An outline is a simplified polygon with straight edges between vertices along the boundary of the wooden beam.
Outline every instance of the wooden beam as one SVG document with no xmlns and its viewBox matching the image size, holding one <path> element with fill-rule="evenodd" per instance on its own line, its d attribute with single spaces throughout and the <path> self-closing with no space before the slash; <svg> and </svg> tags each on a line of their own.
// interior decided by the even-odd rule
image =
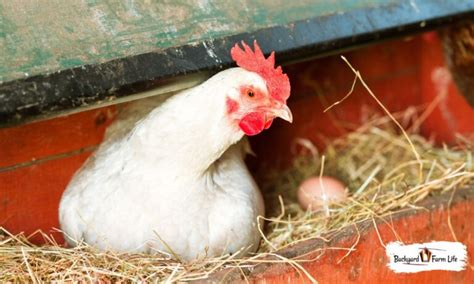
<svg viewBox="0 0 474 284">
<path fill-rule="evenodd" d="M 474 16 L 474 2 L 468 0 L 450 1 L 371 0 L 359 1 L 340 0 L 328 2 L 324 1 L 245 1 L 232 4 L 228 1 L 207 3 L 202 8 L 185 2 L 169 3 L 156 3 L 148 0 L 134 6 L 133 1 L 126 1 L 111 6 L 107 0 L 83 1 L 68 0 L 42 1 L 23 0 L 0 4 L 0 125 L 4 126 L 118 102 L 123 98 L 160 86 L 182 84 L 188 80 L 188 75 L 208 71 L 215 72 L 232 65 L 229 50 L 237 42 L 258 40 L 264 52 L 276 51 L 279 63 L 291 62 L 335 52 L 339 50 L 424 31 Z"/>
</svg>

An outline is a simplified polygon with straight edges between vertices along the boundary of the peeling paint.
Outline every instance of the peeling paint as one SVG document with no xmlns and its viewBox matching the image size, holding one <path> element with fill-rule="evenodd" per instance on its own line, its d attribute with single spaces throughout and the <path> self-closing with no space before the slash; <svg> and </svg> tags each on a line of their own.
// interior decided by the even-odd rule
<svg viewBox="0 0 474 284">
<path fill-rule="evenodd" d="M 203 44 L 206 49 L 207 54 L 217 62 L 219 63 L 223 62 L 221 60 L 216 54 L 213 49 L 214 47 L 212 43 L 213 42 L 209 43 L 209 47 L 206 43 L 207 42 L 203 42 Z"/>
<path fill-rule="evenodd" d="M 116 35 L 117 33 L 110 25 L 107 21 L 105 13 L 99 9 L 93 9 L 93 18 L 98 27 L 103 33 L 107 34 Z"/>
<path fill-rule="evenodd" d="M 410 0 L 410 6 L 413 7 L 414 11 L 418 13 L 420 13 L 420 11 L 417 5 L 415 0 Z"/>
</svg>

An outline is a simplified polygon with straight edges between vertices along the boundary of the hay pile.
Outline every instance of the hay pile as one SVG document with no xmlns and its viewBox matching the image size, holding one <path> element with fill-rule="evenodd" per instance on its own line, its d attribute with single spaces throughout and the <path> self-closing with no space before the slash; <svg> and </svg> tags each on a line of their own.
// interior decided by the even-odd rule
<svg viewBox="0 0 474 284">
<path fill-rule="evenodd" d="M 473 149 L 474 145 L 462 139 L 457 147 L 436 147 L 430 142 L 415 133 L 409 134 L 412 144 L 421 157 L 418 161 L 414 155 L 413 149 L 404 136 L 398 133 L 394 127 L 390 127 L 390 118 L 380 117 L 371 120 L 355 131 L 331 143 L 322 155 L 314 151 L 309 155 L 305 155 L 296 159 L 293 167 L 282 173 L 275 173 L 268 177 L 264 189 L 267 206 L 274 217 L 267 218 L 265 236 L 258 254 L 245 259 L 238 259 L 232 256 L 182 263 L 172 260 L 167 255 L 155 256 L 140 254 L 127 254 L 101 253 L 84 244 L 74 248 L 63 248 L 50 240 L 49 245 L 38 247 L 28 242 L 26 237 L 22 235 L 13 236 L 4 230 L 0 231 L 0 282 L 46 281 L 59 280 L 114 281 L 118 280 L 145 281 L 157 280 L 164 281 L 186 281 L 206 278 L 212 273 L 226 267 L 241 268 L 268 261 L 270 255 L 278 261 L 286 262 L 293 261 L 279 257 L 277 250 L 300 241 L 316 237 L 329 237 L 331 233 L 358 222 L 374 218 L 381 218 L 399 210 L 416 207 L 416 203 L 430 195 L 440 194 L 465 186 L 474 181 Z M 345 182 L 350 192 L 350 199 L 345 203 L 332 206 L 329 218 L 325 214 L 305 212 L 296 203 L 295 189 L 304 178 L 320 173 L 324 154 L 324 174 L 334 176 Z M 302 269 L 295 260 L 293 265 Z"/>
<path fill-rule="evenodd" d="M 355 131 L 330 143 L 324 153 L 320 154 L 311 147 L 311 156 L 303 156 L 295 159 L 294 166 L 283 173 L 271 175 L 265 188 L 267 204 L 271 202 L 270 208 L 279 209 L 281 213 L 277 217 L 267 218 L 269 229 L 262 250 L 277 250 L 299 241 L 320 236 L 330 237 L 330 233 L 365 220 L 375 219 L 380 220 L 388 215 L 409 208 L 417 208 L 417 203 L 429 196 L 438 195 L 474 184 L 473 143 L 460 136 L 458 146 L 448 147 L 435 147 L 433 143 L 415 133 L 408 134 L 412 144 L 408 143 L 407 138 L 390 125 L 390 117 L 379 117 L 370 121 Z M 350 197 L 348 201 L 331 207 L 329 219 L 323 212 L 316 214 L 301 210 L 296 200 L 296 189 L 302 180 L 311 176 L 318 176 L 321 171 L 322 166 L 324 174 L 336 177 L 347 185 Z M 410 110 L 395 116 L 401 117 L 416 113 Z M 420 155 L 419 161 L 415 155 L 413 149 Z"/>
</svg>

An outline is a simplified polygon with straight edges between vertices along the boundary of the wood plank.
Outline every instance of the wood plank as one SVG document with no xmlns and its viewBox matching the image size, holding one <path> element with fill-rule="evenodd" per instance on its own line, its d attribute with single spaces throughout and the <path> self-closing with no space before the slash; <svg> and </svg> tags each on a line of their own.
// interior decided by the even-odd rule
<svg viewBox="0 0 474 284">
<path fill-rule="evenodd" d="M 115 106 L 101 109 L 89 111 L 69 116 L 46 121 L 37 122 L 17 127 L 0 129 L 0 172 L 9 171 L 19 167 L 32 165 L 45 158 L 49 159 L 53 156 L 66 154 L 80 149 L 98 145 L 102 140 L 106 128 L 111 122 L 115 116 Z"/>
<path fill-rule="evenodd" d="M 296 21 L 328 14 L 340 13 L 363 7 L 388 4 L 394 0 L 371 0 L 353 1 L 349 0 L 325 1 L 321 0 L 285 1 L 154 1 L 60 0 L 41 1 L 25 0 L 1 2 L 0 7 L 0 17 L 2 40 L 0 44 L 0 81 L 7 81 L 88 64 L 95 64 L 118 58 L 155 51 L 174 46 L 246 32 L 252 32 L 265 27 L 283 25 Z"/>
<path fill-rule="evenodd" d="M 161 86 L 181 84 L 178 89 L 199 83 L 206 76 L 189 81 L 190 75 L 209 70 L 216 71 L 233 65 L 229 53 L 230 47 L 240 40 L 250 41 L 258 39 L 265 53 L 276 50 L 279 62 L 287 62 L 321 55 L 341 49 L 374 42 L 382 39 L 410 34 L 435 28 L 453 21 L 474 17 L 474 2 L 469 0 L 449 1 L 372 0 L 358 1 L 341 0 L 329 1 L 277 1 L 205 2 L 199 7 L 199 3 L 186 1 L 157 3 L 152 1 L 112 3 L 106 0 L 88 1 L 63 0 L 45 1 L 22 0 L 0 4 L 0 69 L 0 103 L 0 124 L 6 125 L 58 114 L 67 111 L 76 111 L 133 98 L 136 93 Z"/>
<path fill-rule="evenodd" d="M 42 230 L 48 234 L 54 232 L 54 228 L 59 228 L 58 213 L 59 202 L 64 190 L 75 172 L 82 164 L 92 152 L 87 151 L 80 154 L 71 156 L 66 158 L 53 160 L 27 167 L 23 167 L 12 171 L 0 172 L 0 225 L 10 231 L 15 233 L 24 232 L 28 235 L 38 230 Z M 40 243 L 45 241 L 38 236 L 31 241 Z M 62 238 L 61 234 L 55 234 L 59 242 Z"/>
</svg>

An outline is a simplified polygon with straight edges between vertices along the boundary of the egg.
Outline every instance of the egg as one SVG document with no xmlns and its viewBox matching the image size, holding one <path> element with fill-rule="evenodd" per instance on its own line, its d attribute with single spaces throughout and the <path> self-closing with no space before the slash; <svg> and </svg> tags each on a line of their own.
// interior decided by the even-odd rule
<svg viewBox="0 0 474 284">
<path fill-rule="evenodd" d="M 297 191 L 297 196 L 299 204 L 304 210 L 308 209 L 312 211 L 327 210 L 330 204 L 347 200 L 347 193 L 345 185 L 335 178 L 327 176 L 323 176 L 321 177 L 311 177 L 303 181 L 300 185 Z"/>
</svg>

